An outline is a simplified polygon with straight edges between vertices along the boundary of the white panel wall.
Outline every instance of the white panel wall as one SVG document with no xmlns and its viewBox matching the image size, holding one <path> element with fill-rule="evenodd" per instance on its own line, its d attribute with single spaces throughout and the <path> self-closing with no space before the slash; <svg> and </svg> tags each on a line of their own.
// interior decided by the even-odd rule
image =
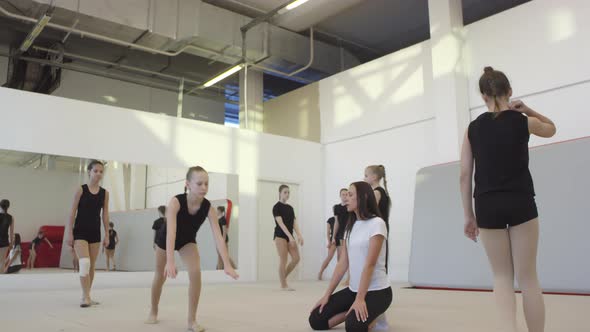
<svg viewBox="0 0 590 332">
<path fill-rule="evenodd" d="M 557 135 L 550 139 L 531 138 L 531 146 L 566 140 L 590 135 L 590 127 L 584 124 L 590 120 L 586 105 L 586 97 L 590 92 L 590 67 L 587 62 L 590 57 L 590 21 L 586 20 L 590 13 L 590 2 L 583 0 L 555 1 L 545 0 L 535 0 L 466 27 L 465 66 L 470 78 L 470 103 L 473 119 L 486 110 L 478 90 L 478 81 L 484 66 L 490 65 L 505 72 L 511 81 L 515 98 L 521 98 L 530 106 L 551 118 L 558 127 Z"/>
<path fill-rule="evenodd" d="M 515 96 L 527 95 L 561 87 L 590 79 L 590 67 L 587 62 L 590 57 L 590 22 L 587 18 L 590 14 L 590 2 L 583 0 L 554 1 L 550 0 L 535 0 L 470 25 L 465 28 L 465 37 L 466 41 L 464 53 L 466 70 L 470 78 L 470 104 L 472 108 L 483 105 L 479 95 L 477 82 L 485 66 L 490 65 L 505 72 L 512 81 Z"/>
<path fill-rule="evenodd" d="M 390 220 L 391 230 L 389 241 L 390 251 L 390 275 L 393 280 L 407 281 L 410 250 L 414 181 L 416 173 L 421 167 L 435 163 L 437 157 L 436 148 L 434 111 L 430 105 L 432 78 L 430 43 L 426 41 L 328 78 L 320 82 L 320 102 L 322 126 L 322 141 L 325 145 L 325 194 L 324 219 L 316 221 L 316 229 L 322 236 L 325 232 L 325 221 L 332 213 L 331 207 L 339 201 L 339 189 L 363 178 L 365 166 L 382 163 L 386 168 L 387 177 L 392 203 Z"/>
<path fill-rule="evenodd" d="M 40 226 L 47 225 L 65 225 L 68 219 L 74 194 L 80 184 L 78 173 L 60 171 L 36 170 L 29 168 L 19 168 L 0 165 L 0 199 L 8 199 L 12 203 L 9 212 L 15 219 L 15 232 L 20 233 L 23 241 L 32 241 Z"/>
<path fill-rule="evenodd" d="M 157 113 L 162 113 L 173 116 L 177 115 L 178 94 L 174 92 L 142 86 L 136 84 L 63 69 L 61 85 L 52 95 L 80 100 L 103 104 Z M 223 124 L 225 116 L 225 107 L 223 102 L 185 95 L 183 99 L 183 117 Z"/>
<path fill-rule="evenodd" d="M 71 156 L 90 157 L 166 167 L 181 168 L 196 164 L 202 165 L 210 172 L 239 174 L 240 202 L 239 253 L 240 271 L 244 280 L 254 280 L 256 263 L 256 200 L 257 182 L 260 178 L 299 183 L 301 190 L 303 211 L 300 219 L 303 234 L 307 241 L 306 245 L 302 250 L 302 266 L 304 278 L 314 278 L 317 272 L 314 259 L 323 244 L 323 235 L 317 233 L 309 224 L 323 218 L 321 168 L 322 170 L 321 145 L 304 141 L 230 128 L 219 125 L 102 105 L 2 88 L 0 92 L 0 98 L 7 107 L 0 108 L 0 116 L 12 125 L 0 133 L 0 148 Z M 12 111 L 18 106 L 19 112 Z"/>
<path fill-rule="evenodd" d="M 432 81 L 432 75 L 430 55 L 430 42 L 426 41 L 405 49 L 332 76 L 320 82 L 320 102 L 322 130 L 322 143 L 330 143 L 335 141 L 372 133 L 432 118 L 435 114 L 426 97 Z"/>
<path fill-rule="evenodd" d="M 427 41 L 331 77 L 320 82 L 320 102 L 322 126 L 322 141 L 325 145 L 325 217 L 331 214 L 330 206 L 338 200 L 338 189 L 352 181 L 362 179 L 364 166 L 379 162 L 386 165 L 392 198 L 390 251 L 391 277 L 396 280 L 406 281 L 410 249 L 409 244 L 412 226 L 415 178 L 418 168 L 438 163 L 435 156 L 436 140 L 433 134 L 437 122 L 429 102 L 429 88 L 432 82 L 430 42 Z M 470 25 L 464 29 L 463 65 L 469 77 L 469 101 L 473 119 L 484 111 L 477 84 L 484 66 L 491 65 L 507 73 L 512 82 L 515 96 L 524 96 L 524 101 L 556 121 L 559 133 L 550 140 L 531 139 L 531 146 L 590 135 L 589 114 L 586 110 L 586 97 L 590 92 L 590 67 L 587 62 L 590 54 L 590 22 L 586 19 L 590 13 L 590 3 L 583 0 L 561 1 L 536 0 Z"/>
</svg>

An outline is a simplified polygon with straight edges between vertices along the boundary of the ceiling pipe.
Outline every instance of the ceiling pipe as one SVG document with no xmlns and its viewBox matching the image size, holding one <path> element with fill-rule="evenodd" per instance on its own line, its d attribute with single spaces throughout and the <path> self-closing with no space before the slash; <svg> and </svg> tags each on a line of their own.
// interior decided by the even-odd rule
<svg viewBox="0 0 590 332">
<path fill-rule="evenodd" d="M 192 84 L 199 85 L 203 83 L 203 82 L 193 80 L 182 77 L 166 74 L 156 71 L 148 70 L 140 68 L 113 62 L 93 58 L 71 53 L 65 52 L 62 54 L 66 57 L 73 59 L 90 62 L 107 66 L 129 70 L 144 74 L 151 75 L 173 80 L 179 82 L 184 78 L 184 81 Z M 55 54 L 61 54 L 59 51 L 43 47 L 37 46 L 33 46 L 33 49 Z M 227 89 L 225 87 L 213 86 L 221 91 L 225 91 Z"/>
<path fill-rule="evenodd" d="M 11 58 L 15 58 L 26 61 L 60 68 L 74 71 L 93 75 L 127 82 L 135 84 L 139 84 L 144 86 L 176 92 L 178 91 L 177 86 L 172 87 L 170 86 L 143 80 L 134 79 L 124 76 L 91 69 L 68 64 L 59 63 L 48 60 L 16 55 L 0 52 L 0 56 Z M 190 93 L 200 97 L 233 104 L 238 104 L 238 103 L 230 101 L 224 99 L 222 100 L 206 94 L 199 94 L 195 91 Z"/>
<path fill-rule="evenodd" d="M 72 34 L 73 33 L 85 38 L 89 38 L 105 42 L 112 44 L 131 48 L 132 49 L 140 50 L 148 53 L 174 57 L 185 52 L 186 50 L 191 49 L 208 53 L 212 55 L 226 57 L 234 59 L 241 62 L 242 58 L 237 56 L 227 54 L 223 54 L 217 51 L 189 44 L 174 52 L 165 51 L 128 42 L 121 40 L 98 34 L 78 29 L 74 27 L 65 26 L 58 24 L 49 22 L 46 26 L 52 28 Z M 7 10 L 2 6 L 0 4 L 0 13 L 8 17 L 30 23 L 37 23 L 36 19 L 26 16 L 13 13 Z M 255 67 L 263 71 L 267 71 L 285 75 L 286 73 L 278 71 L 260 64 L 257 64 Z M 286 7 L 288 3 L 283 6 Z"/>
</svg>

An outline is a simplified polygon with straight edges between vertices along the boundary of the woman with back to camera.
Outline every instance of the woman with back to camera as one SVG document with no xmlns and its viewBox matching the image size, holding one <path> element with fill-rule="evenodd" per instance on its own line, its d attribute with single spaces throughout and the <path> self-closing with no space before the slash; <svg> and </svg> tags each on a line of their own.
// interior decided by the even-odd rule
<svg viewBox="0 0 590 332">
<path fill-rule="evenodd" d="M 279 201 L 274 206 L 272 211 L 275 221 L 274 241 L 276 246 L 279 257 L 279 276 L 282 290 L 289 291 L 295 290 L 288 286 L 287 279 L 290 273 L 294 270 L 300 259 L 298 244 L 302 246 L 304 242 L 299 229 L 293 207 L 287 203 L 290 196 L 290 187 L 284 184 L 279 187 Z M 289 254 L 292 260 L 287 264 Z M 294 231 L 297 236 L 297 243 L 294 236 Z"/>
<path fill-rule="evenodd" d="M 354 182 L 350 187 L 348 192 L 347 209 L 351 214 L 351 218 L 347 225 L 346 234 L 343 246 L 343 254 L 337 265 L 327 290 L 324 295 L 313 308 L 309 317 L 310 326 L 315 330 L 328 330 L 346 321 L 346 331 L 363 332 L 369 331 L 373 322 L 388 309 L 392 302 L 393 294 L 385 266 L 387 227 L 380 215 L 373 189 L 367 182 Z M 351 271 L 349 286 L 335 293 L 334 292 L 347 270 Z"/>
<path fill-rule="evenodd" d="M 158 207 L 159 218 L 154 221 L 152 227 L 153 232 L 154 231 L 153 245 L 154 251 L 156 248 L 156 241 L 157 233 L 160 228 L 165 225 L 166 205 L 162 205 Z"/>
<path fill-rule="evenodd" d="M 543 332 L 545 324 L 545 310 L 543 297 L 537 274 L 537 254 L 539 235 L 539 224 L 533 182 L 529 169 L 529 156 L 528 145 L 530 134 L 542 137 L 552 137 L 556 131 L 554 123 L 546 117 L 536 112 L 519 100 L 511 102 L 512 90 L 508 79 L 505 74 L 490 67 L 486 67 L 479 81 L 479 89 L 488 110 L 470 124 L 465 136 L 461 156 L 461 188 L 465 219 L 465 235 L 475 242 L 480 234 L 494 275 L 494 292 L 501 321 L 507 331 L 517 332 L 516 301 L 514 289 L 514 280 L 515 274 L 522 293 L 525 316 L 529 332 Z M 472 192 L 472 181 L 475 165 L 475 190 Z M 472 196 L 475 200 L 475 214 L 473 207 Z"/>
<path fill-rule="evenodd" d="M 114 223 L 110 221 L 108 235 L 109 239 L 109 244 L 104 250 L 106 254 L 106 271 L 108 272 L 111 270 L 110 267 L 111 260 L 113 265 L 113 271 L 116 271 L 116 266 L 115 253 L 116 247 L 119 243 L 119 239 L 118 234 L 114 229 Z"/>
<path fill-rule="evenodd" d="M 86 308 L 92 305 L 98 305 L 99 303 L 91 299 L 91 290 L 94 279 L 96 259 L 100 251 L 101 239 L 101 218 L 104 231 L 104 239 L 102 244 L 105 248 L 109 246 L 109 238 L 108 234 L 109 226 L 109 192 L 100 186 L 100 181 L 102 180 L 104 172 L 104 164 L 97 160 L 92 160 L 89 164 L 87 168 L 89 179 L 88 183 L 81 186 L 76 192 L 71 209 L 68 226 L 68 238 L 67 243 L 71 248 L 73 245 L 79 264 L 79 273 L 82 292 L 82 298 L 79 307 Z"/>
</svg>

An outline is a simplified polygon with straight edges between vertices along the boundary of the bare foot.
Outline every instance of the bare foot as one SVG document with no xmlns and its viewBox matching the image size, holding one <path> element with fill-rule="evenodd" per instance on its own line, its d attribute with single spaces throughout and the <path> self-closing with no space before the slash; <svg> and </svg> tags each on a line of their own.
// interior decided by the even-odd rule
<svg viewBox="0 0 590 332">
<path fill-rule="evenodd" d="M 92 303 L 91 304 L 91 300 L 87 298 L 88 299 L 82 299 L 80 303 L 80 307 L 82 308 L 86 308 L 90 307 Z"/>
<path fill-rule="evenodd" d="M 156 324 L 158 323 L 157 314 L 151 313 L 150 313 L 148 317 L 144 322 L 146 324 Z"/>
<path fill-rule="evenodd" d="M 187 332 L 202 332 L 206 331 L 206 329 L 200 325 L 196 323 L 195 322 L 192 326 L 187 329 Z"/>
</svg>

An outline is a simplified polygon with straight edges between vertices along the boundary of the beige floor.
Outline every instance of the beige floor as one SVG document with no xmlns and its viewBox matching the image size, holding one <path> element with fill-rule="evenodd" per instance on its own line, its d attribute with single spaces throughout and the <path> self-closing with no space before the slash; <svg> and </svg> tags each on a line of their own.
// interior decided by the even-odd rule
<svg viewBox="0 0 590 332">
<path fill-rule="evenodd" d="M 2 289 L 0 296 L 0 331 L 80 331 L 113 332 L 120 331 L 131 332 L 184 331 L 186 315 L 186 286 L 168 286 L 164 290 L 161 306 L 161 323 L 155 327 L 142 324 L 148 310 L 149 288 L 107 288 L 95 290 L 93 296 L 102 304 L 88 309 L 81 309 L 76 306 L 80 291 L 73 289 L 45 290 L 38 289 L 33 291 Z M 200 322 L 212 332 L 241 331 L 310 331 L 307 322 L 307 314 L 326 286 L 325 282 L 304 282 L 292 284 L 298 289 L 294 292 L 279 292 L 273 284 L 205 284 L 198 315 Z M 498 331 L 495 326 L 492 295 L 485 293 L 409 290 L 396 287 L 394 304 L 387 313 L 392 331 L 409 332 L 473 332 Z M 564 296 L 546 296 L 548 314 L 546 331 L 565 332 L 590 332 L 590 297 Z M 19 279 L 4 279 L 3 282 L 13 282 Z M 68 280 L 72 280 L 70 275 L 64 275 Z"/>
</svg>

